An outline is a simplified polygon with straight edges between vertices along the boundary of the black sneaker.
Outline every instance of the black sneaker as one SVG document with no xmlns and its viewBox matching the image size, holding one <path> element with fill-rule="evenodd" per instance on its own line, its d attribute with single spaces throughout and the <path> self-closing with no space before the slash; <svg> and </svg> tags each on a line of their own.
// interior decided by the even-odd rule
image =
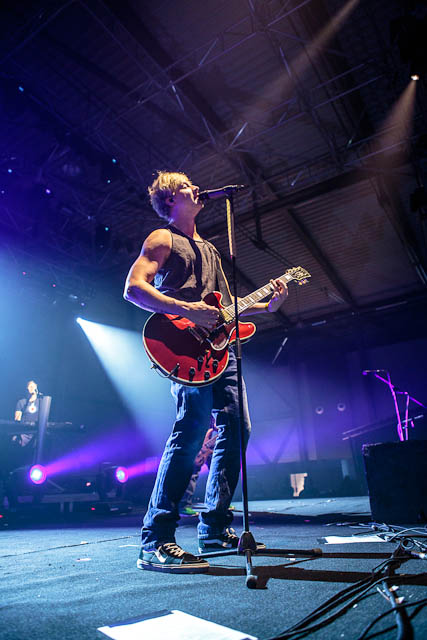
<svg viewBox="0 0 427 640">
<path fill-rule="evenodd" d="M 164 543 L 155 549 L 151 550 L 147 550 L 141 549 L 137 563 L 137 568 L 146 570 L 159 571 L 169 573 L 203 573 L 208 571 L 209 565 L 206 560 L 202 560 L 187 552 L 174 542 Z"/>
<path fill-rule="evenodd" d="M 239 541 L 239 536 L 237 536 L 233 528 L 227 528 L 222 534 L 214 538 L 204 539 L 199 538 L 198 542 L 200 554 L 218 550 L 237 549 Z M 257 549 L 260 550 L 265 548 L 264 543 L 257 542 Z"/>
</svg>

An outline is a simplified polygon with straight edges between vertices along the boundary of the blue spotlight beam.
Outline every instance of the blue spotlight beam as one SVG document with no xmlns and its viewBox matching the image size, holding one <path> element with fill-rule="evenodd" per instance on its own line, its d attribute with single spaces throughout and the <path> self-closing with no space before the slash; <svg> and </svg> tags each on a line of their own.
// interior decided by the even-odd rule
<svg viewBox="0 0 427 640">
<path fill-rule="evenodd" d="M 170 403 L 165 402 L 170 383 L 154 373 L 151 368 L 151 364 L 145 355 L 142 345 L 141 335 L 137 332 L 110 326 L 86 320 L 80 317 L 75 319 L 82 329 L 112 383 L 137 423 L 143 427 L 144 434 L 155 452 L 161 448 L 175 418 L 172 397 Z"/>
</svg>

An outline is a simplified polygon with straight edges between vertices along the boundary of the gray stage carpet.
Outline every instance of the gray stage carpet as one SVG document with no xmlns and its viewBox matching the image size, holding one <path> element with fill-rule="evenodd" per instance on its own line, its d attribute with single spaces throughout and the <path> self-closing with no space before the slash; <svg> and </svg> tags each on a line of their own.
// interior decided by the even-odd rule
<svg viewBox="0 0 427 640">
<path fill-rule="evenodd" d="M 237 556 L 214 559 L 208 575 L 174 575 L 136 570 L 136 561 L 139 545 L 140 512 L 118 517 L 88 517 L 84 520 L 21 522 L 0 531 L 1 580 L 0 585 L 1 613 L 0 640 L 22 639 L 41 640 L 103 638 L 96 628 L 160 611 L 176 609 L 239 630 L 263 640 L 274 637 L 296 623 L 327 599 L 357 581 L 370 576 L 372 570 L 396 549 L 397 544 L 380 542 L 330 545 L 321 542 L 326 535 L 351 536 L 369 530 L 355 527 L 359 523 L 366 525 L 370 519 L 368 498 L 363 497 L 251 502 L 249 506 L 253 534 L 269 547 L 308 549 L 321 547 L 325 557 L 297 563 L 284 558 L 255 557 L 254 564 L 260 577 L 258 590 L 249 590 L 245 585 L 244 560 Z M 356 639 L 372 619 L 390 609 L 390 605 L 374 588 L 371 594 L 330 625 L 314 632 L 309 637 L 320 639 Z M 427 596 L 426 560 L 412 559 L 397 570 L 410 576 L 398 590 L 407 603 Z M 196 517 L 181 519 L 177 540 L 188 551 L 196 553 Z M 427 609 L 423 609 L 413 621 L 416 638 L 427 638 Z M 378 622 L 372 632 L 389 627 L 395 621 L 393 613 Z M 383 633 L 382 638 L 397 638 L 395 629 Z M 241 515 L 236 511 L 236 530 L 240 531 Z M 235 503 L 237 511 L 242 504 Z"/>
</svg>

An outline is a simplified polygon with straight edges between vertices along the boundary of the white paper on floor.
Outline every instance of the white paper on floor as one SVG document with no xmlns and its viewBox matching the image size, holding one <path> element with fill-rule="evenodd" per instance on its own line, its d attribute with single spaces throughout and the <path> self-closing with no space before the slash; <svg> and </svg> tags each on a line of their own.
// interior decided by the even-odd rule
<svg viewBox="0 0 427 640">
<path fill-rule="evenodd" d="M 384 539 L 374 534 L 375 535 L 371 535 L 347 536 L 328 536 L 320 539 L 321 541 L 329 544 L 341 544 L 352 543 L 385 542 Z"/>
<path fill-rule="evenodd" d="M 139 640 L 144 637 L 153 640 L 163 640 L 168 637 L 177 640 L 257 640 L 255 637 L 191 615 L 177 610 L 156 613 L 138 620 L 120 623 L 116 625 L 100 627 L 98 631 L 115 640 Z"/>
</svg>

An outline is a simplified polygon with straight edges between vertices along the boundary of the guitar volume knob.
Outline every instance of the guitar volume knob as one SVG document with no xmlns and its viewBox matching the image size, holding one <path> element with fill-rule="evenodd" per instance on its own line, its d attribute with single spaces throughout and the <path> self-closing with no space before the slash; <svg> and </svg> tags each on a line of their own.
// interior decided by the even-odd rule
<svg viewBox="0 0 427 640">
<path fill-rule="evenodd" d="M 190 367 L 189 372 L 189 378 L 190 382 L 192 381 L 195 375 L 196 371 L 194 367 Z"/>
<path fill-rule="evenodd" d="M 204 378 L 205 380 L 209 380 L 210 376 L 210 372 L 209 371 L 205 371 L 204 374 Z"/>
</svg>

